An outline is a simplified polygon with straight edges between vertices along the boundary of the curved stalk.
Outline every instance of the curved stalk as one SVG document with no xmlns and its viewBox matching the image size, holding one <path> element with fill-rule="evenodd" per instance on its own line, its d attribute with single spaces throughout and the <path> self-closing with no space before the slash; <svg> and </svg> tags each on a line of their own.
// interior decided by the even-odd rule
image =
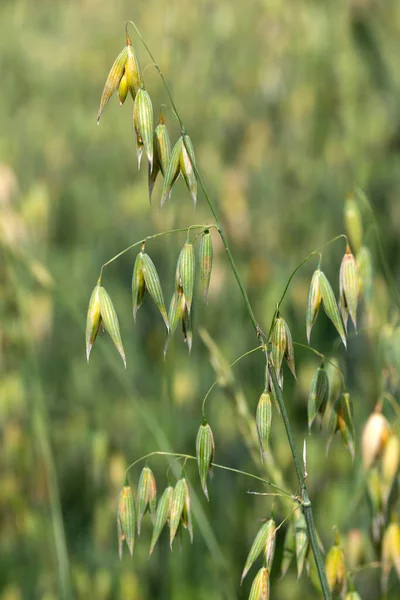
<svg viewBox="0 0 400 600">
<path fill-rule="evenodd" d="M 297 453 L 292 430 L 282 395 L 274 369 L 268 366 L 280 408 L 293 458 L 295 468 L 302 494 L 303 509 L 305 517 L 312 550 L 316 563 L 324 600 L 331 600 L 331 594 L 325 571 L 323 558 L 319 546 L 313 516 L 312 507 L 301 466 Z M 255 330 L 256 335 L 259 340 L 264 341 L 268 338 L 262 331 L 255 316 L 242 280 L 237 268 L 226 237 L 223 230 L 217 211 L 208 193 L 202 177 L 196 165 L 192 160 L 190 150 L 187 146 L 184 136 L 183 141 L 196 176 L 215 221 L 233 273 L 240 290 L 251 322 Z M 155 65 L 179 122 L 183 134 L 185 129 L 182 121 L 164 77 L 155 59 L 136 25 L 131 22 Z M 280 301 L 285 297 L 286 292 L 295 273 L 297 268 L 289 280 Z"/>
<path fill-rule="evenodd" d="M 242 475 L 254 479 L 279 491 L 281 495 L 286 497 L 294 501 L 298 501 L 298 498 L 271 482 L 248 472 L 215 463 L 211 463 L 212 467 Z M 193 460 L 197 461 L 197 457 L 182 453 L 178 453 L 159 451 L 154 451 L 141 457 L 128 466 L 125 473 L 125 480 L 127 477 L 129 470 L 139 463 L 153 456 L 164 456 L 178 458 L 183 458 L 186 460 Z"/>
</svg>

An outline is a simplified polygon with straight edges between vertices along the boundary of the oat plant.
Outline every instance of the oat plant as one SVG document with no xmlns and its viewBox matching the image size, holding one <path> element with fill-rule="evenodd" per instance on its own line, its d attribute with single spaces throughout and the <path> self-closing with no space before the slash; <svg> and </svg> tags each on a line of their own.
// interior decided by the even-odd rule
<svg viewBox="0 0 400 600">
<path fill-rule="evenodd" d="M 270 513 L 256 533 L 241 575 L 242 583 L 261 555 L 262 560 L 251 584 L 249 600 L 262 600 L 270 598 L 270 575 L 276 540 L 285 524 L 281 572 L 284 576 L 292 561 L 296 561 L 298 578 L 306 570 L 311 576 L 316 569 L 316 585 L 325 600 L 337 594 L 352 600 L 360 597 L 355 589 L 354 576 L 361 563 L 352 559 L 352 546 L 347 544 L 347 557 L 339 532 L 335 533 L 334 544 L 325 556 L 314 520 L 312 499 L 307 488 L 307 452 L 305 443 L 300 453 L 295 441 L 284 398 L 284 365 L 296 380 L 295 347 L 308 348 L 316 357 L 316 368 L 310 384 L 307 412 L 310 433 L 317 425 L 323 426 L 328 446 L 338 430 L 353 460 L 356 452 L 353 405 L 342 371 L 335 357 L 327 357 L 311 346 L 311 335 L 321 309 L 334 326 L 340 343 L 347 347 L 358 329 L 357 311 L 363 313 L 363 323 L 367 323 L 371 310 L 373 280 L 371 252 L 364 243 L 363 220 L 365 213 L 376 234 L 376 223 L 368 200 L 358 188 L 345 202 L 346 235 L 341 234 L 314 250 L 293 270 L 276 305 L 270 326 L 266 330 L 255 315 L 217 211 L 196 161 L 195 145 L 188 133 L 163 75 L 151 51 L 133 21 L 125 26 L 126 44 L 112 65 L 103 90 L 97 120 L 113 94 L 118 95 L 120 103 L 132 102 L 133 128 L 139 169 L 146 163 L 150 202 L 157 178 L 163 178 L 159 207 L 170 201 L 176 180 L 182 176 L 195 207 L 199 190 L 210 211 L 210 222 L 143 236 L 103 264 L 90 298 L 86 330 L 86 353 L 88 362 L 99 331 L 106 330 L 127 368 L 127 362 L 111 292 L 104 287 L 105 268 L 127 252 L 138 250 L 132 261 L 132 311 L 135 322 L 143 305 L 153 300 L 160 314 L 160 326 L 166 329 L 165 357 L 172 338 L 180 326 L 190 353 L 193 340 L 193 309 L 198 300 L 194 294 L 196 278 L 200 279 L 206 303 L 213 264 L 213 235 L 220 237 L 254 332 L 255 347 L 224 367 L 214 342 L 203 333 L 202 337 L 214 358 L 217 377 L 199 406 L 199 429 L 193 436 L 193 455 L 158 450 L 137 459 L 128 467 L 119 499 L 117 520 L 119 555 L 127 548 L 132 555 L 147 511 L 154 525 L 149 551 L 151 555 L 164 528 L 168 528 L 171 549 L 185 528 L 192 542 L 194 534 L 191 501 L 191 486 L 186 475 L 190 463 L 197 464 L 200 485 L 207 500 L 212 493 L 210 482 L 213 472 L 222 469 L 263 484 L 269 491 L 260 493 L 276 498 L 286 512 L 286 518 L 278 525 Z M 214 462 L 218 443 L 207 417 L 207 401 L 213 389 L 238 361 L 257 352 L 265 356 L 265 369 L 260 377 L 260 397 L 253 415 L 242 409 L 249 433 L 253 427 L 259 449 L 255 457 L 261 467 L 272 472 L 269 441 L 272 419 L 282 419 L 290 448 L 298 484 L 297 489 L 288 491 L 282 481 L 270 481 L 256 473 L 245 472 Z M 392 569 L 400 576 L 400 529 L 392 496 L 398 475 L 400 447 L 397 431 L 382 413 L 384 405 L 389 404 L 399 417 L 400 411 L 395 393 L 399 383 L 391 349 L 400 339 L 397 316 L 384 329 L 386 383 L 382 382 L 382 394 L 364 430 L 362 448 L 366 487 L 372 500 L 372 530 L 382 576 L 382 590 L 386 594 Z M 180 136 L 171 142 L 163 115 L 155 124 L 153 107 L 128 30 L 131 25 L 147 51 L 165 89 L 171 113 L 180 125 Z M 309 261 L 314 261 L 315 269 L 310 282 L 304 326 L 308 345 L 294 341 L 283 308 L 287 292 L 298 270 Z M 167 235 L 182 236 L 182 248 L 177 261 L 174 290 L 170 303 L 166 302 L 157 268 L 151 257 L 151 244 L 154 239 Z M 338 273 L 340 294 L 338 302 L 324 268 L 322 252 L 333 244 L 342 244 L 344 253 Z M 174 485 L 169 481 L 160 490 L 149 464 L 160 457 L 169 460 L 180 459 L 182 467 Z M 384 274 L 395 305 L 400 307 L 399 296 L 384 259 L 380 242 L 377 236 Z M 144 465 L 136 486 L 131 483 L 136 466 Z"/>
</svg>

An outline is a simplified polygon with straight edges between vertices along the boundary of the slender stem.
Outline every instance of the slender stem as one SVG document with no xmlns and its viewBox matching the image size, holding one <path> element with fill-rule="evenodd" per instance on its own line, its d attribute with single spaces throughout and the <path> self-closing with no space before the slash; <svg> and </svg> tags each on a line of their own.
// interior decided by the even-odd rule
<svg viewBox="0 0 400 600">
<path fill-rule="evenodd" d="M 313 517 L 312 507 L 297 454 L 291 427 L 281 392 L 274 369 L 268 365 L 277 396 L 289 443 L 292 453 L 296 472 L 302 490 L 303 502 L 303 509 L 306 520 L 310 541 L 316 564 L 323 594 L 325 600 L 331 600 L 331 593 L 327 580 L 323 560 L 316 533 Z M 252 308 L 245 288 L 237 268 L 226 237 L 223 231 L 220 220 L 213 203 L 208 193 L 202 177 L 196 165 L 192 160 L 190 151 L 184 136 L 183 141 L 194 170 L 197 179 L 202 189 L 208 205 L 218 227 L 218 231 L 224 246 L 231 268 L 240 290 L 250 319 L 259 340 L 265 340 L 266 338 L 259 325 Z M 181 126 L 182 134 L 185 130 L 184 126 L 163 75 L 146 43 L 136 25 L 132 23 L 160 75 L 164 87 Z M 282 302 L 294 273 L 286 287 L 280 301 Z M 329 244 L 336 240 L 330 240 Z M 228 470 L 234 469 L 224 468 Z"/>
<path fill-rule="evenodd" d="M 251 473 L 215 463 L 211 463 L 211 466 L 219 469 L 228 471 L 248 477 L 256 480 L 270 486 L 271 487 L 278 490 L 281 494 L 293 500 L 297 500 L 297 498 L 288 492 L 271 482 L 255 475 Z M 139 463 L 153 456 L 160 456 L 184 458 L 186 460 L 198 460 L 195 456 L 182 453 L 178 453 L 159 451 L 155 451 L 141 457 L 128 466 L 125 473 L 125 479 L 129 471 L 129 470 Z"/>
<path fill-rule="evenodd" d="M 187 232 L 192 229 L 209 228 L 216 227 L 215 223 L 210 225 L 192 225 L 188 228 L 181 228 L 163 231 L 156 234 L 150 235 L 140 240 L 135 242 L 114 256 L 102 265 L 100 272 L 99 281 L 101 281 L 103 270 L 106 266 L 110 264 L 135 247 L 144 243 L 149 240 L 150 240 L 169 234 Z"/>
<path fill-rule="evenodd" d="M 333 360 L 328 359 L 325 355 L 314 348 L 305 344 L 300 343 L 293 341 L 292 340 L 293 345 L 306 349 L 312 352 L 326 362 L 333 366 L 339 373 L 342 380 L 344 390 L 346 390 L 346 386 L 344 377 L 340 367 L 337 366 Z"/>
<path fill-rule="evenodd" d="M 284 401 L 282 392 L 278 382 L 275 370 L 269 361 L 268 368 L 272 381 L 284 424 L 291 451 L 297 477 L 301 491 L 303 511 L 306 521 L 311 548 L 315 559 L 316 565 L 324 599 L 331 600 L 331 593 L 326 575 L 324 563 L 317 536 L 313 515 L 312 506 L 305 480 L 305 475 L 298 455 L 292 430 Z"/>
<path fill-rule="evenodd" d="M 228 366 L 227 370 L 231 369 L 232 367 L 242 359 L 247 356 L 259 350 L 265 348 L 263 347 L 265 346 L 261 345 L 248 351 L 240 356 Z M 204 419 L 205 417 L 205 404 L 208 397 L 211 392 L 224 375 L 222 375 L 217 378 L 210 387 L 205 396 L 203 400 L 202 407 L 202 415 Z"/>
<path fill-rule="evenodd" d="M 275 321 L 279 312 L 280 307 L 286 295 L 292 281 L 294 277 L 301 267 L 312 258 L 317 255 L 319 255 L 319 260 L 318 267 L 319 269 L 322 257 L 320 252 L 322 249 L 342 238 L 343 238 L 347 241 L 347 237 L 345 234 L 341 234 L 336 236 L 327 242 L 323 244 L 315 250 L 309 254 L 306 258 L 301 261 L 292 272 L 287 282 L 283 292 L 279 301 L 278 301 L 276 309 L 273 317 L 268 335 L 268 340 L 270 340 Z"/>
<path fill-rule="evenodd" d="M 370 569 L 381 568 L 383 563 L 376 561 L 368 563 L 356 567 L 350 572 L 354 575 L 355 575 L 365 570 Z"/>
</svg>

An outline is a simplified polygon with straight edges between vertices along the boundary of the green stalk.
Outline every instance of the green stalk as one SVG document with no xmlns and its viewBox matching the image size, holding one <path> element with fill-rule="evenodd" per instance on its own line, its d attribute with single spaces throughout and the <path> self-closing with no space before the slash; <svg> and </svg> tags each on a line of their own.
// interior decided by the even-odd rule
<svg viewBox="0 0 400 600">
<path fill-rule="evenodd" d="M 292 430 L 284 401 L 282 392 L 278 382 L 274 367 L 268 361 L 268 370 L 271 377 L 281 413 L 292 455 L 297 477 L 301 491 L 302 505 L 308 531 L 309 538 L 316 565 L 324 599 L 331 600 L 331 593 L 326 575 L 324 562 L 319 545 L 313 515 L 312 506 L 305 480 L 306 475 L 303 471 L 301 463 L 298 455 Z"/>
<path fill-rule="evenodd" d="M 302 503 L 312 550 L 316 562 L 318 574 L 323 594 L 324 600 L 331 600 L 331 594 L 325 571 L 323 558 L 318 542 L 313 516 L 312 507 L 301 466 L 297 453 L 293 434 L 283 398 L 274 369 L 268 366 L 280 408 L 293 458 L 296 473 L 302 493 Z M 233 273 L 243 297 L 244 302 L 251 322 L 255 330 L 258 340 L 267 338 L 262 331 L 253 312 L 247 293 L 237 268 L 215 207 L 207 191 L 203 180 L 198 169 L 192 160 L 184 135 L 183 140 L 196 176 L 215 221 Z M 132 23 L 159 73 L 165 89 L 181 127 L 182 135 L 186 131 L 163 75 L 146 43 L 140 33 L 136 25 Z"/>
</svg>

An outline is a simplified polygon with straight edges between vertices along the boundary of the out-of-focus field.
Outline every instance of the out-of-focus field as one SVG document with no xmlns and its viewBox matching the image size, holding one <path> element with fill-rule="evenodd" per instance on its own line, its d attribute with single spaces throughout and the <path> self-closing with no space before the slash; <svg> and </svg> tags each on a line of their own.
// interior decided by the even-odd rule
<svg viewBox="0 0 400 600">
<path fill-rule="evenodd" d="M 166 229 L 213 221 L 201 192 L 195 210 L 182 180 L 175 184 L 171 201 L 159 212 L 160 180 L 149 207 L 146 163 L 137 171 L 130 98 L 121 109 L 113 96 L 96 127 L 99 98 L 110 66 L 124 44 L 124 23 L 134 18 L 161 67 L 195 147 L 197 161 L 219 211 L 255 311 L 264 329 L 268 329 L 278 299 L 293 268 L 311 251 L 344 230 L 343 204 L 355 184 L 365 189 L 375 210 L 389 267 L 400 284 L 400 3 L 396 0 L 341 0 L 334 2 L 259 0 L 105 2 L 86 0 L 79 2 L 2 0 L 0 12 L 0 600 L 71 598 L 193 600 L 248 597 L 251 575 L 239 586 L 244 560 L 262 518 L 270 516 L 274 498 L 246 494 L 265 489 L 233 474 L 215 471 L 208 504 L 201 492 L 195 463 L 186 467 L 193 488 L 195 531 L 194 546 L 184 534 L 181 552 L 170 553 L 165 535 L 148 561 L 151 526 L 147 515 L 132 560 L 126 551 L 120 563 L 117 550 L 116 505 L 127 465 L 152 450 L 194 453 L 202 399 L 216 375 L 199 328 L 214 340 L 228 363 L 255 345 L 255 337 L 220 241 L 214 233 L 215 256 L 208 306 L 197 289 L 194 343 L 190 358 L 178 330 L 164 363 L 165 330 L 160 316 L 147 297 L 133 325 L 130 287 L 135 250 L 106 268 L 103 281 L 117 309 L 127 357 L 126 372 L 108 336 L 98 336 L 87 366 L 84 339 L 87 304 L 102 264 L 134 241 Z M 360 334 L 350 339 L 348 353 L 338 346 L 335 330 L 322 313 L 313 329 L 312 344 L 323 352 L 338 357 L 354 401 L 357 447 L 354 465 L 338 437 L 325 458 L 326 433 L 316 431 L 308 437 L 306 405 L 309 384 L 319 359 L 303 349 L 296 349 L 298 386 L 285 374 L 285 398 L 300 449 L 306 436 L 308 451 L 308 481 L 319 532 L 326 550 L 334 542 L 333 525 L 344 534 L 355 527 L 368 533 L 370 514 L 364 491 L 359 442 L 361 429 L 377 400 L 381 383 L 377 333 L 394 316 L 371 226 L 365 225 L 364 238 L 372 253 L 375 272 L 374 297 L 368 319 L 360 315 Z M 252 417 L 264 385 L 263 356 L 255 354 L 238 363 L 228 387 L 216 386 L 209 399 L 208 414 L 217 442 L 217 462 L 263 475 L 258 453 L 251 449 L 242 410 L 246 403 Z M 308 285 L 318 259 L 303 268 L 293 282 L 282 311 L 296 341 L 305 343 L 305 315 Z M 319 597 L 305 573 L 298 583 L 294 566 L 279 580 L 283 535 L 278 537 L 270 597 L 290 600 Z M 150 241 L 146 247 L 158 268 L 167 302 L 173 291 L 176 260 L 186 234 Z M 297 486 L 284 430 L 276 410 L 270 439 L 277 474 L 294 494 Z M 157 74 L 137 37 L 133 38 L 156 114 L 167 98 Z M 338 272 L 345 245 L 340 241 L 323 252 L 323 267 L 338 294 Z M 379 598 L 379 571 L 370 568 L 354 577 L 363 600 Z M 166 461 L 160 457 L 151 462 L 161 490 L 167 484 Z M 180 130 L 168 108 L 163 111 L 173 141 Z M 393 575 L 388 598 L 399 598 L 399 585 Z M 277 523 L 286 518 L 285 510 L 276 500 L 274 510 Z M 378 560 L 368 544 L 367 560 Z M 133 484 L 141 470 L 132 470 Z"/>
</svg>

